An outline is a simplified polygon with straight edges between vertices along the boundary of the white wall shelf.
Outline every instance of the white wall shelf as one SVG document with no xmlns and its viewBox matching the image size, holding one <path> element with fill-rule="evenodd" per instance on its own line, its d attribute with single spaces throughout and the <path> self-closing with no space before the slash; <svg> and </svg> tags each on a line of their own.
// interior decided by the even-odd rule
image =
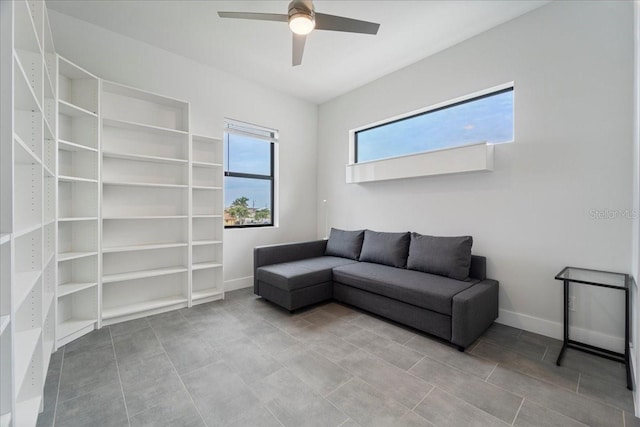
<svg viewBox="0 0 640 427">
<path fill-rule="evenodd" d="M 7 327 L 10 323 L 10 315 L 3 315 L 1 316 L 0 317 L 0 335 L 2 335 Z"/>
<path fill-rule="evenodd" d="M 211 288 L 213 289 L 197 291 L 193 291 L 192 295 L 192 299 L 198 301 L 196 300 L 206 299 L 214 297 L 219 297 L 221 298 L 224 294 L 223 292 L 215 288 Z"/>
<path fill-rule="evenodd" d="M 58 255 L 58 260 L 59 262 L 63 262 L 82 258 L 87 257 L 93 256 L 98 254 L 98 252 L 60 252 Z"/>
<path fill-rule="evenodd" d="M 127 246 L 109 247 L 103 247 L 102 252 L 105 253 L 128 252 L 162 249 L 185 247 L 189 246 L 187 242 L 175 242 L 173 243 L 147 244 Z"/>
<path fill-rule="evenodd" d="M 42 328 L 35 328 L 20 332 L 16 332 L 14 340 L 15 347 L 22 349 L 24 357 L 21 357 L 15 360 L 15 379 L 19 389 L 21 387 L 27 376 L 27 372 L 30 365 L 41 336 Z"/>
<path fill-rule="evenodd" d="M 193 246 L 210 245 L 215 245 L 222 244 L 222 241 L 220 240 L 194 240 L 192 243 Z"/>
<path fill-rule="evenodd" d="M 90 147 L 59 139 L 58 142 L 58 149 L 62 150 L 74 152 L 80 151 L 80 152 L 84 151 L 95 152 L 99 151 L 95 148 Z"/>
<path fill-rule="evenodd" d="M 173 267 L 168 267 L 144 270 L 113 274 L 104 275 L 101 282 L 104 284 L 115 282 L 127 281 L 153 277 L 183 273 L 189 270 L 183 266 L 171 266 Z"/>
<path fill-rule="evenodd" d="M 59 175 L 57 179 L 61 182 L 77 183 L 75 182 L 90 183 L 97 183 L 98 181 L 97 179 L 93 179 L 85 178 L 70 176 Z"/>
<path fill-rule="evenodd" d="M 195 270 L 218 268 L 222 267 L 222 264 L 213 262 L 204 262 L 202 263 L 197 263 L 192 265 L 192 269 Z"/>
<path fill-rule="evenodd" d="M 83 108 L 65 101 L 59 99 L 59 112 L 64 115 L 72 117 L 84 117 L 97 118 L 96 114 Z"/>
<path fill-rule="evenodd" d="M 155 156 L 124 153 L 102 151 L 103 157 L 110 158 L 122 159 L 127 160 L 133 160 L 151 162 L 165 164 L 187 164 L 188 162 L 186 159 L 174 158 Z"/>
<path fill-rule="evenodd" d="M 167 188 L 184 188 L 184 189 L 188 188 L 188 185 L 178 184 L 168 184 L 152 183 L 130 182 L 123 182 L 103 181 L 103 185 L 119 186 L 140 187 L 144 187 Z"/>
<path fill-rule="evenodd" d="M 103 311 L 103 319 L 111 319 L 125 316 L 133 314 L 148 312 L 152 310 L 174 306 L 186 304 L 187 299 L 182 296 L 168 296 L 170 297 L 159 298 L 139 303 L 126 305 L 105 309 Z"/>
<path fill-rule="evenodd" d="M 97 288 L 98 283 L 96 282 L 78 283 L 74 282 L 71 282 L 58 285 L 58 297 L 62 297 L 68 295 L 96 286 Z"/>
<path fill-rule="evenodd" d="M 189 217 L 186 215 L 142 215 L 138 216 L 134 215 L 125 215 L 123 216 L 103 216 L 103 220 L 145 220 L 168 219 L 186 219 Z"/>
</svg>

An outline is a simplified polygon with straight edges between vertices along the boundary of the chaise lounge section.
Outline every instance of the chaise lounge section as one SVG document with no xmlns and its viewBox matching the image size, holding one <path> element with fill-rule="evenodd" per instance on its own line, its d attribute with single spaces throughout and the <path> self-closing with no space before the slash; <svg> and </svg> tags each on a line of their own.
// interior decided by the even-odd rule
<svg viewBox="0 0 640 427">
<path fill-rule="evenodd" d="M 254 251 L 254 293 L 291 311 L 331 299 L 352 305 L 447 340 L 462 350 L 472 343 L 491 325 L 498 315 L 498 281 L 486 278 L 486 257 L 471 255 L 472 238 L 468 236 L 458 237 L 425 236 L 415 233 L 382 233 L 369 230 L 348 231 L 332 229 L 329 240 L 325 240 L 256 247 Z"/>
</svg>

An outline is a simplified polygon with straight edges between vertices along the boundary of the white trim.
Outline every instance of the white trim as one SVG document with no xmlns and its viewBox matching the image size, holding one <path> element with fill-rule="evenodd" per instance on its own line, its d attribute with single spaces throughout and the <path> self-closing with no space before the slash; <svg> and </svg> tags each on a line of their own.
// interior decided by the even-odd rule
<svg viewBox="0 0 640 427">
<path fill-rule="evenodd" d="M 253 275 L 245 277 L 224 281 L 224 293 L 240 289 L 249 288 L 253 286 Z"/>
<path fill-rule="evenodd" d="M 563 340 L 563 323 L 532 316 L 503 309 L 499 309 L 499 318 L 495 321 L 498 323 L 532 332 L 553 338 Z M 576 327 L 570 327 L 570 335 L 572 339 L 615 351 L 622 352 L 624 348 L 624 338 L 621 336 L 615 336 Z"/>
</svg>

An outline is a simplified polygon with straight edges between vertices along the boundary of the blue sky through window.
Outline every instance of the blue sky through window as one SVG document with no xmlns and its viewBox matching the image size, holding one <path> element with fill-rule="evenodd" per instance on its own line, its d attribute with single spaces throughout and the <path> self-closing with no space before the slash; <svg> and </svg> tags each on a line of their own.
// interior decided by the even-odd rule
<svg viewBox="0 0 640 427">
<path fill-rule="evenodd" d="M 232 133 L 228 133 L 225 148 L 224 165 L 225 171 L 238 173 L 270 176 L 271 172 L 271 142 L 256 138 Z M 271 208 L 271 182 L 267 180 L 225 176 L 224 180 L 225 194 L 224 207 L 228 208 L 233 201 L 241 197 L 249 198 L 248 207 L 258 209 Z"/>
<path fill-rule="evenodd" d="M 513 140 L 513 89 L 500 93 L 398 121 L 357 132 L 357 162 L 362 162 L 418 153 L 438 149 L 485 141 L 492 143 L 508 142 Z"/>
</svg>

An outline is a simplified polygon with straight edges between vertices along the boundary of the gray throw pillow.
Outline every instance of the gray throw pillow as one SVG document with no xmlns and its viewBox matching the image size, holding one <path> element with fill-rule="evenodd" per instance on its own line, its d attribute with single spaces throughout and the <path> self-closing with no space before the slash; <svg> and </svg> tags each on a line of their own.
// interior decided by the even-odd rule
<svg viewBox="0 0 640 427">
<path fill-rule="evenodd" d="M 362 230 L 349 231 L 332 228 L 330 234 L 325 251 L 325 255 L 334 256 L 358 260 L 362 247 L 364 235 L 364 231 Z"/>
<path fill-rule="evenodd" d="M 360 261 L 382 264 L 400 268 L 406 268 L 410 239 L 410 232 L 399 233 L 377 232 L 365 229 L 364 240 L 360 257 Z"/>
<path fill-rule="evenodd" d="M 469 273 L 471 262 L 471 250 L 473 242 L 472 236 L 447 237 L 423 235 L 416 233 L 411 233 L 411 240 L 407 265 L 408 269 L 416 270 L 448 277 L 459 280 L 465 280 L 469 277 Z"/>
</svg>

